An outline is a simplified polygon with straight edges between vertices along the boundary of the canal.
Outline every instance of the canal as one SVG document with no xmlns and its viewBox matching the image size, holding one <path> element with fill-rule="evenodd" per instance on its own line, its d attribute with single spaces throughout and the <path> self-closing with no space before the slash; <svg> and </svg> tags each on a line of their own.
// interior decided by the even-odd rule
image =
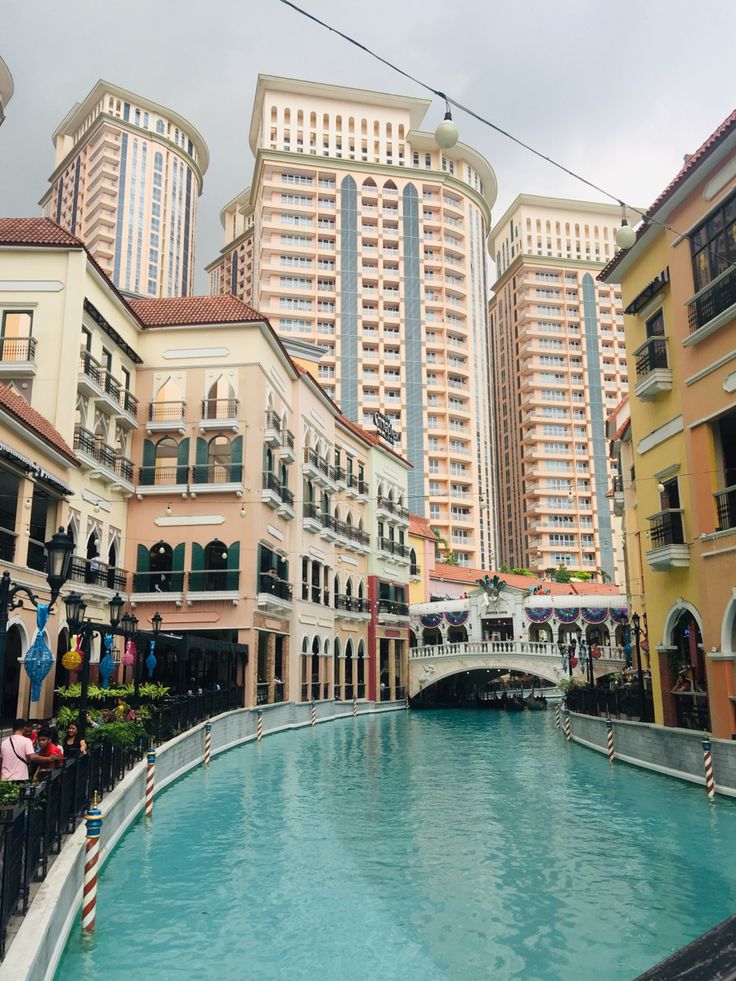
<svg viewBox="0 0 736 981">
<path fill-rule="evenodd" d="M 554 714 L 447 710 L 369 716 L 276 735 L 216 757 L 209 772 L 200 767 L 160 794 L 152 828 L 139 819 L 132 825 L 100 876 L 97 935 L 88 941 L 75 924 L 56 978 L 219 979 L 458 979 L 630 979 L 736 910 L 736 805 L 724 800 L 708 806 L 703 789 L 620 764 L 612 768 L 605 757 L 565 741 L 554 727 Z"/>
</svg>

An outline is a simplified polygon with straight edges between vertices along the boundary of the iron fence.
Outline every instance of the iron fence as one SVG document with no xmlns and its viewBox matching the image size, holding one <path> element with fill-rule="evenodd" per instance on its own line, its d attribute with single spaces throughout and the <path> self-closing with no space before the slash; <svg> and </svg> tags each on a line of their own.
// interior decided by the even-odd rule
<svg viewBox="0 0 736 981">
<path fill-rule="evenodd" d="M 652 693 L 646 689 L 642 692 L 637 685 L 627 685 L 620 688 L 573 688 L 566 694 L 566 704 L 571 711 L 583 714 L 648 722 L 653 722 L 654 714 Z"/>
</svg>

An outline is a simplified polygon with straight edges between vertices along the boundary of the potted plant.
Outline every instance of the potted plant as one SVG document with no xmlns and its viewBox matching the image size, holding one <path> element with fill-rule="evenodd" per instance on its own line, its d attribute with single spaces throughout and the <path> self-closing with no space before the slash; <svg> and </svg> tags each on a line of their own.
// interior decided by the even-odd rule
<svg viewBox="0 0 736 981">
<path fill-rule="evenodd" d="M 20 785 L 17 781 L 0 780 L 0 822 L 8 822 L 13 820 L 17 813 L 17 807 L 20 802 Z"/>
</svg>

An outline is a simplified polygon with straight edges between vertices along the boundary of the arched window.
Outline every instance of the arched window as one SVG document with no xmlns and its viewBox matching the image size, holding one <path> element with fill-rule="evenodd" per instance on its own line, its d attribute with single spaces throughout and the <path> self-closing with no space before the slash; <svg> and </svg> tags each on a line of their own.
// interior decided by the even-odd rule
<svg viewBox="0 0 736 981">
<path fill-rule="evenodd" d="M 364 180 L 363 185 L 362 184 L 363 189 L 376 189 L 376 182 L 370 176 Z"/>
<path fill-rule="evenodd" d="M 212 540 L 204 547 L 204 590 L 209 591 L 226 590 L 228 550 L 224 542 L 220 540 Z"/>
<path fill-rule="evenodd" d="M 416 551 L 413 547 L 410 550 L 410 576 L 417 576 L 419 573 Z"/>
<path fill-rule="evenodd" d="M 334 580 L 334 595 L 336 599 L 340 593 L 340 580 L 339 575 L 335 575 Z"/>
<path fill-rule="evenodd" d="M 384 190 L 397 190 L 396 184 L 390 179 L 384 183 Z M 391 134 L 390 128 L 390 124 L 388 124 L 388 133 L 389 139 Z"/>
<path fill-rule="evenodd" d="M 353 593 L 352 580 L 349 576 L 346 581 L 345 592 L 346 597 L 351 598 Z"/>
<path fill-rule="evenodd" d="M 360 579 L 358 584 L 357 595 L 358 599 L 361 600 L 364 598 L 364 586 L 363 581 L 364 580 Z"/>
<path fill-rule="evenodd" d="M 353 647 L 352 640 L 348 639 L 345 650 L 345 699 L 352 699 L 355 695 L 353 676 Z"/>
<path fill-rule="evenodd" d="M 203 403 L 203 419 L 233 419 L 237 414 L 238 405 L 232 385 L 221 375 L 210 385 L 207 396 Z"/>
<path fill-rule="evenodd" d="M 143 587 L 142 591 L 151 592 L 169 592 L 171 587 L 171 577 L 173 566 L 173 550 L 169 544 L 161 540 L 150 548 L 149 561 L 150 574 L 148 588 Z"/>
<path fill-rule="evenodd" d="M 154 484 L 169 484 L 173 485 L 177 483 L 177 463 L 178 445 L 176 440 L 169 435 L 159 440 L 155 445 L 155 456 L 154 461 L 155 471 Z"/>
<path fill-rule="evenodd" d="M 212 438 L 208 444 L 208 471 L 210 483 L 228 483 L 231 477 L 232 447 L 231 441 L 225 436 L 219 435 Z"/>
</svg>

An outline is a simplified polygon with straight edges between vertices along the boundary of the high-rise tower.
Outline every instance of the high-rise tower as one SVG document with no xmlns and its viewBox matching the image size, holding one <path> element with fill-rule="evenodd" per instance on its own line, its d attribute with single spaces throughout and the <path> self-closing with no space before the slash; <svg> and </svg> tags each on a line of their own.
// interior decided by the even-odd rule
<svg viewBox="0 0 736 981">
<path fill-rule="evenodd" d="M 476 150 L 459 143 L 450 150 L 439 150 L 432 133 L 418 129 L 430 105 L 426 100 L 260 75 L 250 127 L 250 146 L 255 158 L 253 183 L 221 211 L 226 244 L 219 258 L 209 266 L 212 293 L 233 293 L 262 310 L 281 335 L 319 343 L 326 351 L 318 367 L 319 380 L 349 418 L 371 428 L 375 412 L 388 417 L 411 464 L 409 503 L 412 513 L 426 516 L 461 564 L 489 567 L 493 562 L 490 384 L 486 289 L 486 243 L 497 180 L 488 162 Z"/>
<path fill-rule="evenodd" d="M 177 113 L 101 79 L 82 102 L 75 105 L 54 132 L 55 167 L 50 179 L 51 186 L 40 202 L 46 215 L 81 239 L 118 288 L 146 297 L 171 297 L 191 294 L 194 280 L 194 252 L 197 203 L 208 162 L 208 149 L 200 133 Z"/>
<path fill-rule="evenodd" d="M 612 486 L 605 427 L 607 415 L 628 391 L 620 288 L 596 282 L 596 275 L 615 252 L 615 233 L 621 221 L 620 207 L 522 194 L 517 197 L 490 233 L 490 251 L 496 262 L 498 275 L 489 307 L 498 488 L 499 561 L 541 572 L 561 565 L 622 581 L 620 522 L 613 516 L 610 490 Z"/>
</svg>

